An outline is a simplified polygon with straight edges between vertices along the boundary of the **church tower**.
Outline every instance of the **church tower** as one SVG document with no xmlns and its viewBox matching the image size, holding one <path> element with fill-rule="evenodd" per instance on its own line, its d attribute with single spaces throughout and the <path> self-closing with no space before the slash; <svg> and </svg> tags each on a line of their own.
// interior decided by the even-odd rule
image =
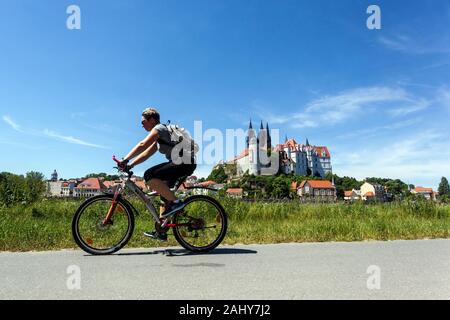
<svg viewBox="0 0 450 320">
<path fill-rule="evenodd" d="M 259 145 L 257 137 L 255 132 L 252 128 L 250 131 L 249 129 L 249 135 L 247 138 L 249 141 L 249 174 L 258 175 L 259 175 Z"/>
<path fill-rule="evenodd" d="M 269 129 L 268 122 L 266 124 L 267 140 L 267 147 L 268 153 L 271 149 L 271 138 Z"/>
<path fill-rule="evenodd" d="M 246 148 L 249 149 L 249 143 L 250 137 L 253 131 L 251 117 L 250 120 L 248 132 L 248 134 L 246 138 Z"/>
<path fill-rule="evenodd" d="M 58 180 L 58 175 L 56 169 L 55 169 L 53 173 L 51 175 L 51 181 L 53 182 L 57 182 Z"/>
</svg>

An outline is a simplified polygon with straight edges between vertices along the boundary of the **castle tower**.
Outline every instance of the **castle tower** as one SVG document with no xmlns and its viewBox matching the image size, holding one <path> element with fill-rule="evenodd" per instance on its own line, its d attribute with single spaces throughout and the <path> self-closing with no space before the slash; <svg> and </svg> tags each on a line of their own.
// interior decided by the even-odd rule
<svg viewBox="0 0 450 320">
<path fill-rule="evenodd" d="M 253 132 L 251 117 L 250 119 L 249 127 L 248 132 L 248 134 L 246 138 L 246 148 L 249 149 L 249 142 L 250 138 L 249 138 L 252 133 L 252 130 Z"/>
<path fill-rule="evenodd" d="M 256 136 L 254 133 L 249 136 L 249 174 L 258 175 L 259 175 L 259 147 L 258 140 Z"/>
<path fill-rule="evenodd" d="M 53 182 L 57 182 L 58 180 L 58 175 L 56 169 L 55 169 L 53 173 L 51 175 L 51 181 Z"/>
<path fill-rule="evenodd" d="M 267 147 L 268 153 L 271 149 L 271 138 L 269 129 L 268 122 L 266 123 L 267 139 Z"/>
</svg>

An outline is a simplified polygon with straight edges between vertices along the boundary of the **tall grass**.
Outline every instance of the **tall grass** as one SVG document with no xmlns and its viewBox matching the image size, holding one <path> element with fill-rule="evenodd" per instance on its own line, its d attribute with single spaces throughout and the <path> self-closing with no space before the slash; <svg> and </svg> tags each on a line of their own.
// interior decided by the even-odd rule
<svg viewBox="0 0 450 320">
<path fill-rule="evenodd" d="M 229 244 L 243 243 L 245 244 L 256 243 L 307 242 L 338 241 L 386 240 L 403 239 L 450 238 L 450 207 L 425 201 L 366 205 L 360 203 L 350 204 L 302 204 L 297 202 L 281 203 L 247 203 L 232 199 L 218 198 L 229 215 L 229 228 L 224 243 Z M 31 206 L 17 206 L 10 208 L 0 208 L 0 251 L 49 250 L 67 248 L 76 248 L 71 232 L 71 222 L 73 215 L 81 202 L 72 200 L 45 200 Z M 166 244 L 147 239 L 141 234 L 145 231 L 154 229 L 154 223 L 140 202 L 131 200 L 140 213 L 136 218 L 135 232 L 127 247 L 140 247 L 171 246 L 178 245 L 172 236 Z"/>
</svg>

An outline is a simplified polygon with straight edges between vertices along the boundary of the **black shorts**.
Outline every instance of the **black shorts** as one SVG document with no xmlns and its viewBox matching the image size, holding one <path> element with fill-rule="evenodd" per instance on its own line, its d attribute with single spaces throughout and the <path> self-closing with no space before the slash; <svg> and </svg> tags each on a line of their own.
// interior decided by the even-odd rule
<svg viewBox="0 0 450 320">
<path fill-rule="evenodd" d="M 196 163 L 190 164 L 182 164 L 176 165 L 171 162 L 167 162 L 155 166 L 147 170 L 144 174 L 144 178 L 147 183 L 152 179 L 155 178 L 160 180 L 165 181 L 170 188 L 174 187 L 175 184 L 178 179 L 184 176 L 190 176 L 195 171 L 196 167 Z"/>
</svg>

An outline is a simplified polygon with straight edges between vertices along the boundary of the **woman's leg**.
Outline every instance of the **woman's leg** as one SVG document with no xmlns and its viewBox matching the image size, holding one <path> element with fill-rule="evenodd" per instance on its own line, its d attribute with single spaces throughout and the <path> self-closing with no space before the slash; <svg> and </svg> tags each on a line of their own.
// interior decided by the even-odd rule
<svg viewBox="0 0 450 320">
<path fill-rule="evenodd" d="M 159 179 L 155 178 L 153 178 L 148 183 L 151 188 L 159 193 L 159 194 L 170 202 L 172 202 L 176 200 L 175 194 L 169 188 L 166 183 Z"/>
</svg>

